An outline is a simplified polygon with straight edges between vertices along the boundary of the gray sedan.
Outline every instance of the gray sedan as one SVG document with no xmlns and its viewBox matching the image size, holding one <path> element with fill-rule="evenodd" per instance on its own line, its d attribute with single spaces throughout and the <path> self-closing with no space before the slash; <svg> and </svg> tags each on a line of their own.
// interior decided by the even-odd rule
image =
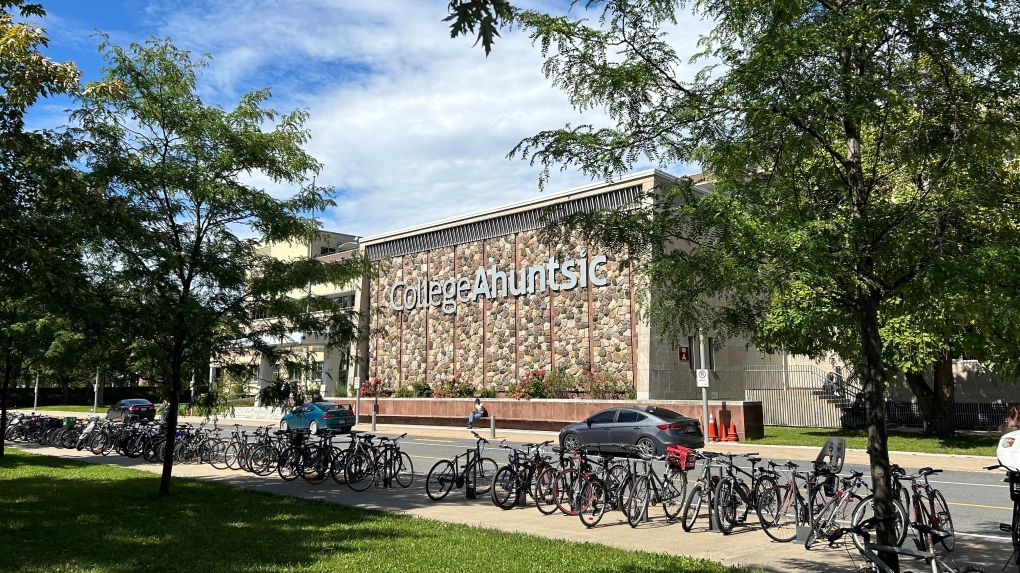
<svg viewBox="0 0 1020 573">
<path fill-rule="evenodd" d="M 699 421 L 665 408 L 650 406 L 642 408 L 619 407 L 601 411 L 581 422 L 565 426 L 560 432 L 560 446 L 570 449 L 586 445 L 599 445 L 604 451 L 617 450 L 613 444 L 624 444 L 635 445 L 652 455 L 665 453 L 667 445 L 678 444 L 690 448 L 703 448 L 705 442 Z"/>
</svg>

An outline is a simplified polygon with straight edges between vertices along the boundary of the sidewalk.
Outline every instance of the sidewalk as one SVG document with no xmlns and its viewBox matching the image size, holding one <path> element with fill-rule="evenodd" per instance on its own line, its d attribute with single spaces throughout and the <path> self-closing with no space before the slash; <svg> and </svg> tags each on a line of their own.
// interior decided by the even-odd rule
<svg viewBox="0 0 1020 573">
<path fill-rule="evenodd" d="M 624 549 L 666 553 L 715 560 L 724 564 L 759 567 L 776 572 L 811 573 L 825 572 L 848 573 L 856 570 L 846 551 L 818 544 L 809 552 L 801 544 L 772 542 L 757 526 L 737 529 L 730 536 L 708 531 L 704 517 L 689 534 L 678 525 L 666 522 L 660 508 L 651 509 L 651 521 L 636 528 L 628 527 L 619 512 L 608 513 L 598 527 L 586 530 L 577 517 L 559 515 L 543 516 L 533 506 L 503 511 L 494 506 L 487 496 L 467 501 L 463 490 L 454 490 L 443 502 L 432 502 L 424 493 L 424 468 L 416 468 L 419 473 L 409 489 L 390 489 L 372 488 L 359 494 L 330 480 L 318 486 L 311 486 L 301 481 L 284 482 L 274 474 L 264 477 L 228 470 L 217 470 L 207 465 L 175 466 L 174 475 L 233 485 L 260 491 L 326 501 L 479 527 L 532 534 L 550 538 L 603 544 Z M 975 565 L 998 571 L 1009 555 L 1010 547 L 1003 543 L 967 537 L 958 539 L 954 556 L 961 565 Z M 129 459 L 118 456 L 98 457 L 88 453 L 16 443 L 11 446 L 42 454 L 77 459 L 90 463 L 108 463 L 158 474 L 160 467 L 140 459 Z M 415 437 L 463 437 L 467 430 L 386 426 L 377 428 L 380 433 L 406 432 Z M 498 437 L 524 441 L 542 441 L 555 438 L 553 433 L 534 433 L 508 430 L 496 432 Z M 908 564 L 903 570 L 918 569 L 918 565 Z M 735 452 L 735 444 L 722 444 Z M 851 554 L 860 561 L 859 554 L 851 548 Z M 768 455 L 779 458 L 773 450 Z"/>
</svg>

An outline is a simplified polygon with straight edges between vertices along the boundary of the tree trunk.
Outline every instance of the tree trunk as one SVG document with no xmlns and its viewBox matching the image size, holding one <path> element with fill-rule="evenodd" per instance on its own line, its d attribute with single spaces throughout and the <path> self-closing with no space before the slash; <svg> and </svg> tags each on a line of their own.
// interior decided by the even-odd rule
<svg viewBox="0 0 1020 573">
<path fill-rule="evenodd" d="M 12 355 L 14 340 L 13 335 L 8 335 L 5 351 L 5 358 L 4 377 L 2 389 L 0 393 L 0 459 L 3 459 L 5 455 L 5 443 L 8 403 L 9 388 L 11 379 L 13 375 Z"/>
<path fill-rule="evenodd" d="M 170 405 L 166 422 L 166 434 L 163 464 L 159 492 L 159 496 L 169 496 L 174 458 L 173 454 L 176 441 L 176 431 L 180 398 L 180 390 L 183 355 L 183 346 L 179 343 L 175 346 L 171 361 L 172 365 L 170 381 L 169 396 Z"/>
<path fill-rule="evenodd" d="M 955 380 L 952 359 L 948 350 L 942 357 L 933 364 L 933 376 L 934 388 L 929 386 L 921 373 L 906 373 L 906 380 L 917 400 L 922 417 L 923 433 L 933 435 L 952 435 L 955 431 Z"/>
<path fill-rule="evenodd" d="M 858 309 L 861 326 L 863 352 L 862 379 L 868 427 L 868 449 L 876 516 L 896 516 L 891 481 L 889 454 L 887 445 L 888 433 L 885 392 L 886 382 L 878 315 L 878 297 L 873 293 L 861 293 Z M 895 522 L 885 522 L 878 525 L 878 544 L 896 546 Z M 880 556 L 894 571 L 899 572 L 898 556 L 894 553 L 881 552 Z"/>
</svg>

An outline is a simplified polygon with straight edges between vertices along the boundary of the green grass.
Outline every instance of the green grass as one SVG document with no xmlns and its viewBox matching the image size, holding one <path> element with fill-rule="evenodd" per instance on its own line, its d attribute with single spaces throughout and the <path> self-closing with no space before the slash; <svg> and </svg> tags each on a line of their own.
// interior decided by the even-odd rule
<svg viewBox="0 0 1020 573">
<path fill-rule="evenodd" d="M 57 411 L 83 413 L 90 413 L 92 409 L 92 406 L 71 405 L 56 405 L 52 406 L 41 406 L 36 409 L 36 411 Z M 105 412 L 111 407 L 106 405 L 102 405 L 97 408 L 97 412 L 105 414 Z M 21 410 L 29 410 L 27 407 Z"/>
<path fill-rule="evenodd" d="M 25 573 L 130 572 L 195 572 L 240 573 L 277 572 L 508 572 L 560 572 L 568 569 L 596 573 L 670 573 L 749 572 L 705 560 L 621 550 L 595 544 L 558 541 L 522 534 L 489 530 L 252 491 L 220 484 L 175 478 L 169 499 L 156 496 L 159 476 L 139 471 L 30 454 L 8 448 L 0 467 L 0 571 Z"/>
<path fill-rule="evenodd" d="M 889 435 L 888 446 L 891 451 L 988 456 L 995 456 L 997 437 L 960 434 L 946 438 L 930 437 L 917 432 L 890 430 Z M 746 443 L 768 445 L 781 445 L 822 447 L 829 436 L 844 437 L 848 449 L 867 449 L 867 435 L 865 430 L 846 430 L 765 426 L 765 439 L 748 439 Z"/>
</svg>

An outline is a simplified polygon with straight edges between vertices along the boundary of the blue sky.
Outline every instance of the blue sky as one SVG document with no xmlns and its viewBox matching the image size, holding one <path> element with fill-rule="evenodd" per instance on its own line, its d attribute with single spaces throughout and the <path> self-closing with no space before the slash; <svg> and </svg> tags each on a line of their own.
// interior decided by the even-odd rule
<svg viewBox="0 0 1020 573">
<path fill-rule="evenodd" d="M 125 45 L 152 37 L 171 38 L 178 47 L 213 58 L 198 82 L 203 101 L 232 108 L 242 93 L 265 87 L 272 89 L 271 107 L 284 112 L 299 108 L 309 109 L 311 140 L 306 148 L 325 165 L 317 183 L 336 186 L 338 205 L 323 216 L 324 228 L 366 237 L 538 196 L 538 168 L 504 156 L 519 141 L 542 130 L 580 123 L 599 123 L 604 117 L 598 112 L 579 115 L 541 73 L 541 56 L 522 33 L 505 33 L 489 57 L 468 38 L 451 39 L 443 19 L 448 0 L 217 0 L 41 0 L 48 16 L 41 22 L 50 37 L 49 57 L 76 62 L 86 81 L 100 78 L 102 63 L 96 29 L 108 35 L 114 44 Z M 31 119 L 37 127 L 64 125 L 70 100 L 42 100 Z M 554 172 L 547 189 L 554 192 L 591 182 L 577 171 Z M 694 21 L 680 22 L 678 40 L 691 45 L 704 26 Z M 282 197 L 294 192 L 257 179 L 253 181 Z M 691 168 L 672 166 L 666 169 L 677 174 L 692 172 Z M 537 8 L 551 8 L 540 0 L 533 0 Z"/>
</svg>

